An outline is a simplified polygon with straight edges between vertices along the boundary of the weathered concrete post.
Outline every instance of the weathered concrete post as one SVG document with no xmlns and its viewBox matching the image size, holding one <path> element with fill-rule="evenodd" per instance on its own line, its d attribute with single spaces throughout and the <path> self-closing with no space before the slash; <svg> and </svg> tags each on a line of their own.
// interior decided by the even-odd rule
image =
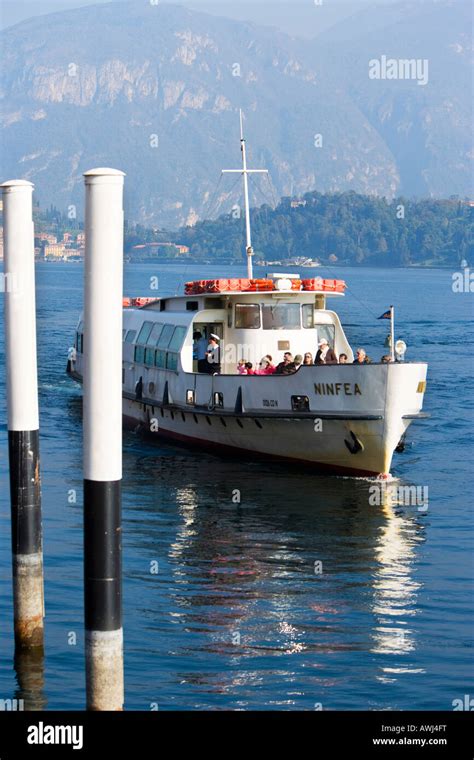
<svg viewBox="0 0 474 760">
<path fill-rule="evenodd" d="M 124 701 L 121 578 L 121 489 L 122 467 L 122 307 L 123 285 L 123 197 L 124 173 L 113 169 L 95 169 L 85 173 L 86 202 L 85 221 L 85 272 L 83 410 L 84 448 L 84 568 L 86 659 L 86 707 L 91 710 L 122 710 Z"/>
<path fill-rule="evenodd" d="M 15 645 L 20 648 L 43 647 L 44 637 L 44 597 L 40 473 L 36 338 L 34 243 L 34 233 L 32 215 L 33 184 L 22 179 L 2 183 L 4 220 L 5 316 L 9 458 L 10 473 L 14 618 Z"/>
</svg>

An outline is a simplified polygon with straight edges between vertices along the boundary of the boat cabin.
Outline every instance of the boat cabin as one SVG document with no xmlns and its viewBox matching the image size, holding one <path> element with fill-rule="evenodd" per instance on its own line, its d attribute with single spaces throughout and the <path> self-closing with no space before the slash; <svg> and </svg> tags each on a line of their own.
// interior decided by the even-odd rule
<svg viewBox="0 0 474 760">
<path fill-rule="evenodd" d="M 353 360 L 353 353 L 344 333 L 337 313 L 326 308 L 326 298 L 343 296 L 345 284 L 341 281 L 317 279 L 300 281 L 296 275 L 273 275 L 264 280 L 249 281 L 229 280 L 198 281 L 186 284 L 186 295 L 149 299 L 124 299 L 123 359 L 125 365 L 140 365 L 179 372 L 197 373 L 197 361 L 194 357 L 194 335 L 197 330 L 208 340 L 212 332 L 220 338 L 221 375 L 238 375 L 237 362 L 241 359 L 252 362 L 255 370 L 262 356 L 270 354 L 275 364 L 281 361 L 286 350 L 295 355 L 311 351 L 314 360 L 320 339 L 325 338 L 338 355 L 342 352 L 347 354 L 349 362 Z M 79 324 L 76 339 L 76 349 L 82 354 L 82 323 Z"/>
</svg>

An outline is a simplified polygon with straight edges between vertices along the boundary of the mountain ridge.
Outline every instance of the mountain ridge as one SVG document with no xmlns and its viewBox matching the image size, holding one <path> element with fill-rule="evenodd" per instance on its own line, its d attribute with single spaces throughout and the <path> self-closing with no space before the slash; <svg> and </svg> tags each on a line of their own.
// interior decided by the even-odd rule
<svg viewBox="0 0 474 760">
<path fill-rule="evenodd" d="M 468 72 L 441 87 L 440 96 L 410 81 L 397 83 L 397 89 L 368 80 L 366 43 L 355 42 L 340 53 L 331 49 L 332 40 L 298 41 L 270 28 L 216 17 L 177 6 L 128 2 L 86 7 L 23 21 L 1 34 L 4 62 L 0 94 L 0 119 L 2 142 L 2 175 L 22 176 L 36 183 L 39 200 L 62 207 L 74 206 L 82 214 L 82 172 L 94 165 L 115 165 L 127 173 L 126 211 L 129 218 L 145 223 L 178 227 L 202 219 L 222 166 L 239 165 L 237 108 L 244 107 L 251 164 L 269 167 L 275 197 L 312 190 L 335 191 L 349 190 L 393 197 L 398 193 L 423 195 L 470 194 L 468 109 L 462 99 Z M 228 184 L 222 183 L 215 213 L 221 213 L 235 201 Z M 447 148 L 436 144 L 436 131 L 429 123 L 437 116 Z M 464 8 L 454 10 L 457 40 L 465 18 Z M 449 56 L 443 51 L 434 67 L 434 76 Z M 412 5 L 401 2 L 397 23 L 403 18 L 403 9 Z M 441 15 L 449 13 L 450 2 L 443 3 Z M 447 98 L 452 100 L 451 112 L 442 105 Z M 316 135 L 321 135 L 322 147 L 316 147 Z M 384 39 L 376 29 L 374 39 Z M 455 60 L 463 73 L 466 67 Z"/>
</svg>

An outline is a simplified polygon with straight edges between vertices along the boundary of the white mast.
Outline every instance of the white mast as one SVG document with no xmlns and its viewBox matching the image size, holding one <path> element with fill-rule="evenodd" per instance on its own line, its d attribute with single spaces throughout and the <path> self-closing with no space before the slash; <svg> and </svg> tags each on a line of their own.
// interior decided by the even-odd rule
<svg viewBox="0 0 474 760">
<path fill-rule="evenodd" d="M 243 117 L 242 110 L 239 108 L 240 120 L 240 137 L 242 157 L 242 169 L 222 170 L 222 173 L 239 173 L 243 175 L 244 191 L 245 217 L 246 227 L 246 242 L 247 264 L 248 277 L 253 278 L 253 271 L 252 262 L 253 250 L 251 240 L 250 213 L 249 205 L 248 182 L 248 174 L 259 173 L 268 173 L 267 169 L 248 169 L 246 157 L 246 145 L 243 133 Z"/>
</svg>

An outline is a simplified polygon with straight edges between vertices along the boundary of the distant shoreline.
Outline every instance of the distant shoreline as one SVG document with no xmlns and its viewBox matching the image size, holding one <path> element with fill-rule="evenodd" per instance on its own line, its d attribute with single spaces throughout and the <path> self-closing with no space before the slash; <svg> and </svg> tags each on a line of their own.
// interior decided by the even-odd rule
<svg viewBox="0 0 474 760">
<path fill-rule="evenodd" d="M 362 264 L 358 265 L 353 264 L 335 263 L 323 264 L 318 268 L 318 271 L 330 269 L 347 269 L 362 270 L 366 269 L 383 270 L 439 270 L 454 271 L 455 267 L 448 265 L 432 265 L 416 264 L 405 266 L 382 266 Z M 123 261 L 126 266 L 167 266 L 180 267 L 184 270 L 195 266 L 211 268 L 238 267 L 246 268 L 246 262 L 229 262 L 225 261 L 221 262 L 217 261 L 210 263 L 205 263 L 198 260 L 193 262 L 189 261 L 185 262 L 171 261 Z M 84 265 L 84 259 L 80 260 L 68 261 L 52 261 L 36 260 L 34 264 L 41 265 Z M 272 267 L 281 267 L 287 270 L 296 270 L 305 275 L 304 268 L 293 265 L 282 264 L 278 265 L 260 266 L 256 265 L 254 269 L 264 270 L 268 270 Z M 307 278 L 319 276 L 314 273 L 311 275 L 307 272 Z M 3 261 L 0 261 L 0 265 L 3 267 Z M 463 269 L 459 263 L 458 269 Z"/>
</svg>

